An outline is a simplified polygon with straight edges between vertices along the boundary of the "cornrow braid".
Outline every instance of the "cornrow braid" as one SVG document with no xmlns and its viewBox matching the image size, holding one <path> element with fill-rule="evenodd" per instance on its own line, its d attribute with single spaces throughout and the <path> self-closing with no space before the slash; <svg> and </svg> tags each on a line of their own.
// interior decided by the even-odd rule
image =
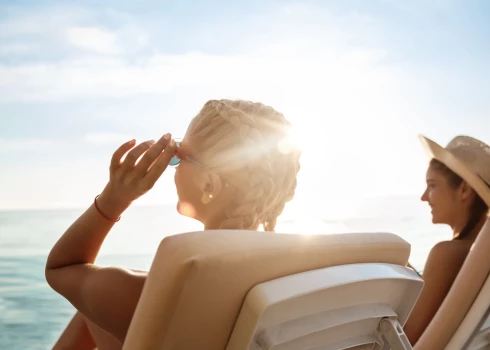
<svg viewBox="0 0 490 350">
<path fill-rule="evenodd" d="M 208 168 L 221 174 L 236 188 L 237 192 L 232 204 L 226 212 L 227 219 L 221 224 L 221 228 L 244 229 L 257 229 L 261 224 L 266 231 L 274 231 L 278 216 L 282 213 L 286 203 L 294 197 L 297 182 L 296 177 L 300 167 L 299 161 L 300 151 L 293 145 L 287 143 L 291 125 L 282 114 L 263 104 L 239 100 L 212 100 L 207 102 L 190 124 L 188 132 L 198 143 Z"/>
</svg>

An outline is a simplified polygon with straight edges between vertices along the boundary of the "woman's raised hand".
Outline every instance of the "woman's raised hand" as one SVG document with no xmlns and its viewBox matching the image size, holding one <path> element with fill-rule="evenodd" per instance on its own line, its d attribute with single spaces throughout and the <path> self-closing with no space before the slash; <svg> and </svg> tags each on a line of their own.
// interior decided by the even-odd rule
<svg viewBox="0 0 490 350">
<path fill-rule="evenodd" d="M 135 147 L 135 140 L 128 141 L 122 145 L 114 152 L 110 166 L 110 179 L 107 185 L 97 201 L 101 207 L 108 216 L 117 217 L 136 199 L 150 190 L 163 173 L 167 167 L 176 150 L 175 141 L 172 139 L 170 134 L 166 134 L 156 142 L 152 140 L 141 143 Z M 126 153 L 128 153 L 124 161 L 120 161 Z"/>
</svg>

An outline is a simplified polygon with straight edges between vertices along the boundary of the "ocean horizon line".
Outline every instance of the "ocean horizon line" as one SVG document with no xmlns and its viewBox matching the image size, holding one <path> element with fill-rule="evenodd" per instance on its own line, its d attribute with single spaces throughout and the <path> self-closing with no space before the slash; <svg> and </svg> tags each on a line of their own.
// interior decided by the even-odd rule
<svg viewBox="0 0 490 350">
<path fill-rule="evenodd" d="M 70 211 L 83 210 L 89 207 L 90 203 L 84 203 L 86 204 L 60 205 L 33 206 L 19 207 L 21 206 L 8 207 L 0 207 L 0 213 L 22 212 L 59 211 Z M 359 197 L 334 198 L 324 199 L 326 203 L 338 202 L 361 201 L 359 202 L 374 201 L 393 200 L 416 199 L 418 202 L 419 194 L 386 194 L 386 195 Z M 161 203 L 134 203 L 130 208 L 147 208 L 170 207 L 175 207 L 177 201 L 173 202 Z M 294 205 L 295 201 L 290 204 Z M 299 201 L 295 203 L 301 202 Z"/>
</svg>

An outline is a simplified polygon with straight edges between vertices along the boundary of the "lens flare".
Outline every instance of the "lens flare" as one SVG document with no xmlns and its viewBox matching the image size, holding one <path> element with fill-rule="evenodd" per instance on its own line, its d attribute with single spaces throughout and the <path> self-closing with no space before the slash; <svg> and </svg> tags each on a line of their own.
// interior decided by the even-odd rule
<svg viewBox="0 0 490 350">
<path fill-rule="evenodd" d="M 279 152 L 286 155 L 296 150 L 298 146 L 298 137 L 296 133 L 293 129 L 288 130 L 288 135 L 277 143 L 277 148 Z"/>
<path fill-rule="evenodd" d="M 285 155 L 289 154 L 290 153 L 295 149 L 294 145 L 289 141 L 291 140 L 282 140 L 278 142 L 277 147 L 279 152 Z"/>
</svg>

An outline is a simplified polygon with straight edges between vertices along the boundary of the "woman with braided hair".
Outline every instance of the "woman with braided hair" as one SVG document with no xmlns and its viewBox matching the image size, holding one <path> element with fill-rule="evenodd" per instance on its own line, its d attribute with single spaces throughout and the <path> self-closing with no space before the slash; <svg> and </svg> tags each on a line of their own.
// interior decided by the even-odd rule
<svg viewBox="0 0 490 350">
<path fill-rule="evenodd" d="M 134 140 L 125 143 L 115 151 L 111 161 L 109 182 L 91 206 L 66 231 L 51 250 L 46 265 L 46 278 L 50 286 L 69 301 L 78 311 L 54 348 L 93 349 L 96 345 L 100 350 L 121 348 L 146 278 L 145 272 L 113 267 L 99 267 L 94 264 L 101 245 L 112 227 L 134 200 L 149 191 L 169 165 L 176 166 L 175 181 L 179 201 L 177 208 L 180 213 L 200 221 L 206 229 L 238 229 L 274 231 L 277 219 L 282 212 L 286 203 L 294 197 L 299 166 L 300 151 L 289 140 L 290 124 L 282 114 L 265 105 L 246 101 L 214 100 L 207 102 L 190 124 L 182 142 L 175 142 L 168 133 L 158 141 L 148 141 L 135 146 Z M 120 159 L 127 153 L 126 159 Z"/>
</svg>

